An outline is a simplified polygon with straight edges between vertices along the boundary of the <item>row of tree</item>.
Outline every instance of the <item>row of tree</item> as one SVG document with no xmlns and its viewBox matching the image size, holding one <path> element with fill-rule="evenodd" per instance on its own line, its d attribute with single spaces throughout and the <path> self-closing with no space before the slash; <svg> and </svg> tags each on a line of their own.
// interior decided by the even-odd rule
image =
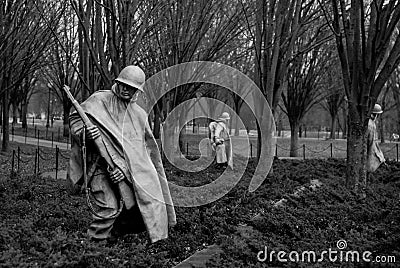
<svg viewBox="0 0 400 268">
<path fill-rule="evenodd" d="M 2 99 L 3 151 L 8 149 L 8 122 L 10 107 L 15 111 L 19 109 L 25 127 L 28 101 L 37 84 L 47 85 L 63 104 L 64 118 L 64 134 L 68 135 L 68 115 L 71 105 L 62 89 L 63 84 L 69 85 L 77 99 L 83 101 L 96 90 L 110 88 L 121 69 L 127 65 L 134 64 L 141 66 L 149 77 L 173 65 L 194 61 L 211 61 L 227 64 L 250 76 L 263 93 L 276 118 L 280 109 L 287 114 L 293 134 L 292 151 L 296 148 L 296 139 L 299 125 L 305 114 L 314 104 L 323 100 L 335 123 L 339 107 L 345 103 L 348 116 L 348 160 L 347 178 L 361 194 L 366 185 L 366 133 L 369 115 L 382 90 L 387 87 L 389 93 L 399 89 L 399 80 L 390 75 L 398 68 L 400 57 L 400 42 L 399 31 L 400 1 L 364 0 L 204 0 L 188 1 L 166 0 L 131 1 L 121 0 L 72 0 L 59 2 L 40 0 L 0 0 L 0 92 Z M 208 85 L 195 83 L 176 87 L 162 98 L 153 109 L 152 116 L 155 135 L 159 134 L 160 124 L 173 109 L 185 101 L 194 98 L 199 95 L 224 99 L 238 114 L 244 102 L 234 93 L 226 94 Z M 264 108 L 260 99 L 255 111 L 257 118 L 261 118 Z M 258 146 L 258 157 L 262 154 L 262 146 Z M 398 99 L 398 94 L 390 93 Z"/>
</svg>

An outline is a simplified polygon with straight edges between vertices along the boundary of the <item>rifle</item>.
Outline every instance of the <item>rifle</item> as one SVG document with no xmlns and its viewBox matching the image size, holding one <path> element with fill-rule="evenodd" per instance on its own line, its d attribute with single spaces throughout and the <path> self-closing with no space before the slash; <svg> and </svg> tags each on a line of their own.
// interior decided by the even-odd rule
<svg viewBox="0 0 400 268">
<path fill-rule="evenodd" d="M 125 206 L 128 210 L 132 208 L 135 204 L 135 198 L 131 188 L 130 189 L 129 185 L 123 180 L 118 183 L 119 193 L 123 202 Z M 104 158 L 108 166 L 108 171 L 111 172 L 116 168 L 118 168 L 114 163 L 109 155 L 103 141 L 102 135 L 93 140 L 95 144 L 98 149 L 100 156 Z M 90 127 L 94 125 L 91 121 L 86 114 L 83 109 L 75 99 L 69 90 L 68 86 L 64 86 L 63 88 L 67 95 L 70 100 L 71 100 L 72 104 L 81 118 L 85 127 Z"/>
</svg>

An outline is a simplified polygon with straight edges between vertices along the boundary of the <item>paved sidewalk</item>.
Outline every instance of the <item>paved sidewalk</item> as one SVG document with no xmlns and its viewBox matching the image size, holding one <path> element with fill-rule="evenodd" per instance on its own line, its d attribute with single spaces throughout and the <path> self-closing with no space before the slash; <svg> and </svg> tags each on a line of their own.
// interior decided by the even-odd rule
<svg viewBox="0 0 400 268">
<path fill-rule="evenodd" d="M 212 258 L 217 256 L 222 253 L 222 250 L 216 245 L 212 245 L 202 250 L 195 253 L 174 267 L 175 268 L 193 268 L 191 267 L 201 268 L 206 267 L 207 261 L 210 261 Z"/>
<path fill-rule="evenodd" d="M 51 148 L 55 148 L 57 147 L 60 149 L 65 150 L 69 150 L 70 148 L 70 144 L 61 142 L 55 142 L 57 141 L 52 142 L 51 140 L 37 139 L 38 138 L 20 136 L 14 135 L 10 135 L 10 141 L 17 142 L 22 144 L 26 144 L 45 147 Z"/>
</svg>

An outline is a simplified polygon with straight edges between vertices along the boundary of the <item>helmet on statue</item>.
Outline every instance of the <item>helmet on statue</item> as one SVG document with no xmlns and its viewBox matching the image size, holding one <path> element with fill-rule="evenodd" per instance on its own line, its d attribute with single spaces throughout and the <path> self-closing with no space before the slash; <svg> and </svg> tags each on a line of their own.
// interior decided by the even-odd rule
<svg viewBox="0 0 400 268">
<path fill-rule="evenodd" d="M 115 80 L 116 81 L 125 85 L 139 89 L 141 91 L 143 91 L 143 87 L 145 80 L 145 74 L 141 68 L 137 66 L 131 65 L 126 67 L 120 72 L 118 76 Z"/>
<path fill-rule="evenodd" d="M 230 117 L 229 113 L 225 112 L 223 112 L 219 118 L 218 117 L 217 121 L 222 121 L 229 120 L 230 118 Z"/>
<path fill-rule="evenodd" d="M 379 114 L 383 113 L 382 107 L 378 104 L 375 104 L 373 109 L 372 112 L 374 114 Z"/>
</svg>

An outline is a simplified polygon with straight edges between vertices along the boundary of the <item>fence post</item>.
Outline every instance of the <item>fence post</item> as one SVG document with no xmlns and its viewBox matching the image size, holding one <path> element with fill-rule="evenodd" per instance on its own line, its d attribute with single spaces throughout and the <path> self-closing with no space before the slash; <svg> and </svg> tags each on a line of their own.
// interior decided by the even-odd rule
<svg viewBox="0 0 400 268">
<path fill-rule="evenodd" d="M 275 156 L 278 157 L 278 146 L 279 145 L 275 144 Z"/>
<path fill-rule="evenodd" d="M 57 181 L 58 171 L 58 161 L 59 149 L 57 145 L 56 148 L 56 172 L 55 177 Z"/>
<path fill-rule="evenodd" d="M 52 131 L 51 140 L 51 146 L 53 149 L 54 138 L 54 134 Z"/>
<path fill-rule="evenodd" d="M 40 149 L 38 146 L 37 151 L 37 174 L 39 174 L 40 170 Z"/>
<path fill-rule="evenodd" d="M 35 151 L 35 158 L 34 173 L 36 177 L 37 172 L 36 174 L 37 166 L 37 148 Z"/>
<path fill-rule="evenodd" d="M 39 142 L 40 130 L 37 130 L 37 145 L 39 148 Z"/>
<path fill-rule="evenodd" d="M 15 154 L 15 150 L 13 150 L 12 159 L 12 160 L 11 174 L 13 174 L 14 170 L 14 162 Z"/>
<path fill-rule="evenodd" d="M 18 156 L 17 165 L 17 172 L 19 172 L 20 166 L 20 148 L 18 145 L 17 158 Z"/>
<path fill-rule="evenodd" d="M 333 143 L 330 143 L 330 148 L 331 158 L 333 158 Z"/>
<path fill-rule="evenodd" d="M 304 143 L 303 145 L 303 158 L 305 161 L 306 157 L 306 149 L 305 151 L 306 147 Z"/>
<path fill-rule="evenodd" d="M 12 141 L 14 141 L 14 123 L 12 123 Z"/>
<path fill-rule="evenodd" d="M 250 156 L 252 159 L 253 155 L 252 157 L 253 153 L 253 147 L 251 142 L 250 144 Z"/>
</svg>

